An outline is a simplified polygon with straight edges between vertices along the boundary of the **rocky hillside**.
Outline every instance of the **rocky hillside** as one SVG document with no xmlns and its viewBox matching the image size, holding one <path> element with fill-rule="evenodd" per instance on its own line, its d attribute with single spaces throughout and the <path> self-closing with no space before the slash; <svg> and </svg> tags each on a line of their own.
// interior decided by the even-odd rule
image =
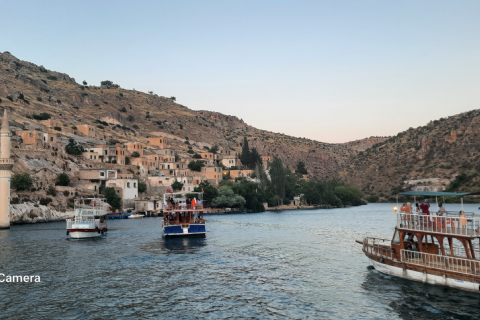
<svg viewBox="0 0 480 320">
<path fill-rule="evenodd" d="M 409 129 L 374 145 L 354 157 L 345 168 L 340 171 L 339 175 L 349 183 L 359 186 L 366 195 L 376 195 L 387 198 L 401 190 L 423 190 L 440 191 L 446 188 L 456 176 L 462 174 L 465 179 L 449 187 L 454 190 L 480 191 L 480 179 L 478 175 L 480 155 L 480 110 L 474 110 L 469 112 L 429 122 L 426 126 Z"/>
<path fill-rule="evenodd" d="M 68 130 L 80 124 L 92 124 L 97 126 L 97 139 L 99 143 L 114 139 L 122 142 L 140 140 L 144 137 L 155 136 L 166 136 L 170 144 L 177 147 L 180 152 L 187 150 L 188 142 L 196 150 L 201 150 L 214 144 L 239 151 L 244 136 L 248 137 L 250 146 L 256 147 L 261 154 L 267 156 L 279 156 L 287 166 L 293 169 L 300 160 L 305 162 L 311 178 L 325 178 L 334 176 L 338 170 L 360 151 L 377 142 L 376 138 L 356 144 L 329 144 L 266 131 L 252 127 L 236 117 L 208 111 L 194 111 L 175 102 L 175 98 L 159 96 L 155 94 L 124 89 L 112 83 L 103 86 L 80 83 L 66 74 L 49 70 L 44 67 L 20 60 L 8 52 L 0 53 L 0 106 L 9 107 L 13 126 L 19 128 L 34 128 L 38 121 L 32 119 L 33 115 L 45 112 L 52 115 L 52 119 L 62 121 L 62 134 L 68 137 Z"/>
</svg>

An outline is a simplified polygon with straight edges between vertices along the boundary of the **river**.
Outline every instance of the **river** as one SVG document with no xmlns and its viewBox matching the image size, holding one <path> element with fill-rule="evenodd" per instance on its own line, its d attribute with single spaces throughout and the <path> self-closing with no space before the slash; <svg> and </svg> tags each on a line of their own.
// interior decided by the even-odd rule
<svg viewBox="0 0 480 320">
<path fill-rule="evenodd" d="M 38 283 L 0 283 L 0 319 L 208 319 L 458 319 L 479 318 L 480 294 L 408 281 L 381 274 L 371 268 L 355 239 L 362 239 L 365 234 L 392 238 L 395 216 L 391 209 L 393 204 L 370 204 L 366 206 L 325 210 L 306 210 L 207 216 L 207 237 L 203 239 L 163 239 L 161 235 L 161 218 L 149 218 L 134 220 L 109 220 L 109 234 L 100 240 L 67 240 L 64 222 L 27 225 L 15 225 L 9 230 L 0 231 L 0 273 L 7 275 L 39 275 L 42 281 Z M 465 204 L 465 211 L 478 212 L 478 204 Z M 446 204 L 447 210 L 458 210 L 460 205 Z"/>
</svg>

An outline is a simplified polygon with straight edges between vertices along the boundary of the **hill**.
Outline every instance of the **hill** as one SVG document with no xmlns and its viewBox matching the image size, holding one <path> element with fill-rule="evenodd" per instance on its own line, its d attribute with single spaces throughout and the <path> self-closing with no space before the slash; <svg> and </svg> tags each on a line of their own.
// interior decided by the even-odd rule
<svg viewBox="0 0 480 320">
<path fill-rule="evenodd" d="M 8 52 L 0 53 L 0 106 L 11 108 L 11 119 L 21 128 L 34 128 L 38 121 L 33 119 L 35 114 L 46 113 L 52 114 L 52 119 L 62 121 L 61 133 L 68 137 L 72 127 L 82 124 L 89 124 L 97 126 L 97 143 L 115 139 L 121 142 L 134 141 L 153 136 L 164 136 L 169 138 L 169 144 L 177 148 L 180 153 L 187 151 L 190 145 L 196 151 L 200 151 L 215 144 L 240 152 L 243 138 L 248 137 L 250 147 L 256 147 L 262 156 L 279 156 L 287 167 L 294 169 L 299 160 L 305 162 L 310 178 L 317 179 L 334 177 L 339 169 L 361 150 L 378 141 L 368 139 L 360 144 L 331 144 L 267 131 L 255 128 L 234 116 L 208 111 L 195 111 L 175 102 L 176 98 L 160 96 L 156 94 L 124 89 L 110 81 L 106 81 L 101 85 L 78 84 L 75 79 L 64 73 L 49 70 L 42 66 L 20 60 Z"/>
<path fill-rule="evenodd" d="M 364 195 L 374 195 L 387 198 L 402 190 L 419 190 L 440 191 L 447 188 L 452 191 L 480 191 L 480 180 L 478 174 L 480 170 L 479 162 L 480 158 L 480 109 L 433 121 L 424 126 L 416 128 L 411 128 L 374 145 L 364 151 L 359 153 L 339 172 L 339 176 L 349 183 L 360 187 Z M 451 181 L 456 182 L 450 185 Z"/>
</svg>

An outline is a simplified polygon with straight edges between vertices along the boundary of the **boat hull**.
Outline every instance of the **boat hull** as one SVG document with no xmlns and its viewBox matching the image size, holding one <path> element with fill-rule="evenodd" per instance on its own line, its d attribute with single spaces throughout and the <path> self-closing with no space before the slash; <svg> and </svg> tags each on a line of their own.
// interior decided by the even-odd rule
<svg viewBox="0 0 480 320">
<path fill-rule="evenodd" d="M 106 232 L 106 228 L 103 228 L 99 229 L 67 229 L 68 233 L 69 236 L 73 239 L 80 239 L 95 238 L 102 237 Z"/>
<path fill-rule="evenodd" d="M 440 285 L 454 288 L 462 290 L 470 291 L 480 293 L 480 285 L 474 282 L 466 280 L 462 280 L 450 278 L 445 275 L 443 276 L 432 274 L 425 271 L 423 272 L 413 270 L 399 267 L 387 264 L 371 259 L 369 259 L 375 269 L 382 273 L 389 275 L 394 276 L 405 279 L 436 285 Z"/>
<path fill-rule="evenodd" d="M 163 227 L 163 236 L 166 238 L 190 237 L 205 237 L 206 233 L 205 224 L 191 224 L 187 227 L 183 227 L 180 225 L 172 225 Z"/>
</svg>

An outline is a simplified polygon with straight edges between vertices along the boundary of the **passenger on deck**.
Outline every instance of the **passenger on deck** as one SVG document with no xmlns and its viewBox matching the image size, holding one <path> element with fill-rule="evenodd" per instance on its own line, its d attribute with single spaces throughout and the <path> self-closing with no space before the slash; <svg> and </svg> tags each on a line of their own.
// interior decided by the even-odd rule
<svg viewBox="0 0 480 320">
<path fill-rule="evenodd" d="M 405 202 L 400 209 L 401 212 L 405 213 L 407 209 Z"/>
<path fill-rule="evenodd" d="M 430 207 L 428 203 L 428 201 L 429 200 L 425 199 L 425 202 L 420 205 L 421 213 L 423 214 L 430 215 L 429 208 Z"/>
<path fill-rule="evenodd" d="M 415 204 L 416 206 L 415 212 L 418 213 L 420 212 L 420 208 L 418 202 Z"/>
<path fill-rule="evenodd" d="M 406 207 L 406 208 L 405 212 L 408 213 L 412 213 L 412 207 L 410 202 L 407 202 Z"/>
<path fill-rule="evenodd" d="M 463 233 L 464 230 L 466 230 L 467 223 L 467 219 L 466 219 L 464 211 L 462 211 L 464 210 L 460 211 L 460 217 L 459 221 L 460 227 Z"/>
<path fill-rule="evenodd" d="M 409 243 L 409 247 L 411 247 L 410 251 L 411 250 L 414 251 L 418 251 L 416 244 L 412 241 L 414 240 L 410 240 Z"/>
<path fill-rule="evenodd" d="M 442 205 L 444 204 L 440 202 L 439 205 L 439 209 L 437 213 L 438 216 L 443 216 L 446 212 L 446 208 Z"/>
</svg>

